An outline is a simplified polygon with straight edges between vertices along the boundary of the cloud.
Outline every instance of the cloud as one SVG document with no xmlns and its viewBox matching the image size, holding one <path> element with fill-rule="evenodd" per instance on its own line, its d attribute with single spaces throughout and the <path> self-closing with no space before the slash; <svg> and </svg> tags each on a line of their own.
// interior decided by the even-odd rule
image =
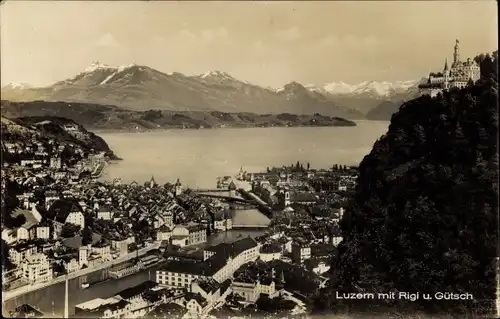
<svg viewBox="0 0 500 319">
<path fill-rule="evenodd" d="M 120 46 L 120 43 L 109 33 L 108 33 L 104 35 L 95 43 L 95 46 L 102 47 L 116 47 Z"/>
<path fill-rule="evenodd" d="M 298 39 L 301 38 L 301 33 L 298 27 L 295 26 L 288 29 L 280 30 L 279 30 L 274 33 L 274 36 L 279 39 L 287 41 L 293 41 Z"/>
</svg>

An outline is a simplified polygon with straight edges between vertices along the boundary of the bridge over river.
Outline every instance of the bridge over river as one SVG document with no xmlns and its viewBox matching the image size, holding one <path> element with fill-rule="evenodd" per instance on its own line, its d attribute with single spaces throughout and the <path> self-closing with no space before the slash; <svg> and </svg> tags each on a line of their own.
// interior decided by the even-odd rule
<svg viewBox="0 0 500 319">
<path fill-rule="evenodd" d="M 239 183 L 237 187 L 239 186 L 238 190 L 220 189 L 196 189 L 192 190 L 192 194 L 197 197 L 214 198 L 231 203 L 233 210 L 233 229 L 258 229 L 267 228 L 270 223 L 270 209 L 267 204 L 255 195 L 249 197 L 248 185 Z"/>
</svg>

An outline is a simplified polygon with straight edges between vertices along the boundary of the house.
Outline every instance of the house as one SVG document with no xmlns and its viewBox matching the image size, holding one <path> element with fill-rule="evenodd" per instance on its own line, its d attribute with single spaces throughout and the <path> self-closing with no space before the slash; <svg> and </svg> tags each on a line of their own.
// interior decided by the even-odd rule
<svg viewBox="0 0 500 319">
<path fill-rule="evenodd" d="M 195 245 L 199 244 L 204 243 L 207 241 L 207 232 L 206 228 L 202 225 L 197 224 L 199 225 L 191 225 L 187 227 L 189 232 L 189 236 L 188 245 Z"/>
<path fill-rule="evenodd" d="M 32 228 L 33 233 L 31 237 L 32 238 L 38 239 L 42 239 L 46 240 L 50 239 L 50 226 L 48 225 L 44 222 L 44 223 L 36 225 Z"/>
<path fill-rule="evenodd" d="M 16 265 L 20 265 L 22 261 L 26 259 L 28 257 L 37 253 L 37 247 L 32 244 L 22 243 L 17 245 L 10 248 L 9 251 L 9 256 L 12 263 Z"/>
<path fill-rule="evenodd" d="M 96 218 L 99 219 L 108 220 L 112 220 L 113 216 L 113 212 L 106 206 L 100 206 L 96 214 Z"/>
<path fill-rule="evenodd" d="M 330 269 L 330 267 L 325 261 L 317 259 L 309 259 L 304 262 L 306 269 L 307 269 L 315 273 L 320 275 L 326 272 Z"/>
<path fill-rule="evenodd" d="M 82 212 L 74 205 L 69 209 L 62 209 L 57 212 L 55 217 L 53 218 L 54 236 L 55 240 L 59 236 L 62 230 L 63 225 L 68 223 L 69 224 L 79 225 L 82 230 L 85 226 L 85 218 Z"/>
<path fill-rule="evenodd" d="M 39 253 L 41 254 L 34 254 L 29 256 L 23 261 L 21 265 L 22 269 L 22 276 L 26 279 L 31 283 L 35 283 L 47 281 L 53 279 L 53 274 L 52 267 L 46 255 Z"/>
<path fill-rule="evenodd" d="M 200 293 L 195 293 L 189 292 L 184 295 L 184 298 L 183 298 L 185 302 L 184 306 L 186 307 L 188 311 L 188 315 L 195 316 L 201 315 L 204 311 L 204 309 L 208 306 L 208 302 L 207 301 Z"/>
<path fill-rule="evenodd" d="M 281 249 L 283 248 L 278 245 L 267 244 L 260 247 L 260 249 L 259 256 L 262 261 L 267 262 L 274 260 L 280 260 L 283 254 Z"/>
<path fill-rule="evenodd" d="M 221 285 L 213 279 L 203 281 L 197 280 L 193 281 L 190 288 L 192 293 L 198 293 L 202 295 L 206 299 L 208 303 L 213 303 L 217 301 L 221 296 Z"/>
<path fill-rule="evenodd" d="M 78 271 L 80 268 L 79 260 L 78 262 L 77 259 L 73 258 L 71 258 L 68 262 L 64 263 L 64 265 L 65 269 L 68 274 L 71 273 Z"/>
<path fill-rule="evenodd" d="M 112 244 L 101 241 L 102 242 L 97 243 L 91 247 L 91 253 L 93 253 L 100 257 L 103 261 L 107 261 L 112 260 L 111 249 L 111 245 Z"/>
<path fill-rule="evenodd" d="M 4 229 L 2 232 L 2 238 L 8 243 L 12 243 L 16 241 L 28 240 L 37 238 L 36 235 L 36 227 L 40 222 L 42 218 L 38 211 L 34 208 L 31 210 L 26 210 L 18 209 L 13 212 L 13 217 L 16 218 L 21 215 L 25 216 L 26 221 L 20 227 L 13 229 Z"/>
<path fill-rule="evenodd" d="M 50 157 L 50 168 L 58 170 L 62 168 L 62 164 L 61 157 L 59 156 L 54 156 Z"/>
</svg>

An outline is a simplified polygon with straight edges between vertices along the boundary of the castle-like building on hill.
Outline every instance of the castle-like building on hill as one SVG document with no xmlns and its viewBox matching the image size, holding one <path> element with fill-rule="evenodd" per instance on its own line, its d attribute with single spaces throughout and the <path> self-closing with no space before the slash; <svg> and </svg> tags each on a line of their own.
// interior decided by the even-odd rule
<svg viewBox="0 0 500 319">
<path fill-rule="evenodd" d="M 446 58 L 443 71 L 438 73 L 430 73 L 428 79 L 427 83 L 419 85 L 419 89 L 422 95 L 427 94 L 433 97 L 444 90 L 448 90 L 451 88 L 464 88 L 470 83 L 476 83 L 480 78 L 480 66 L 473 60 L 469 58 L 465 61 L 461 61 L 460 56 L 459 40 L 457 39 L 454 49 L 453 62 L 449 68 L 448 61 Z"/>
</svg>

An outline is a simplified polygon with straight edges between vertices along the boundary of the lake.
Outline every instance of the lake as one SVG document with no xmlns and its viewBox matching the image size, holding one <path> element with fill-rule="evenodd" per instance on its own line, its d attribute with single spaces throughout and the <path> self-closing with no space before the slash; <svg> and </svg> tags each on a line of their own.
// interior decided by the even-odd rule
<svg viewBox="0 0 500 319">
<path fill-rule="evenodd" d="M 216 188 L 216 177 L 226 175 L 233 176 L 238 173 L 240 167 L 249 172 L 265 171 L 266 167 L 289 165 L 299 161 L 303 163 L 309 162 L 312 168 L 328 168 L 334 164 L 357 165 L 370 151 L 375 141 L 387 132 L 389 123 L 384 121 L 358 121 L 356 127 L 313 127 L 279 128 L 219 129 L 181 130 L 159 131 L 140 133 L 98 133 L 118 156 L 125 159 L 108 165 L 102 177 L 103 180 L 112 180 L 119 177 L 125 182 L 135 181 L 139 183 L 149 181 L 152 176 L 159 183 L 173 182 L 179 177 L 184 187 L 199 188 Z"/>
</svg>

